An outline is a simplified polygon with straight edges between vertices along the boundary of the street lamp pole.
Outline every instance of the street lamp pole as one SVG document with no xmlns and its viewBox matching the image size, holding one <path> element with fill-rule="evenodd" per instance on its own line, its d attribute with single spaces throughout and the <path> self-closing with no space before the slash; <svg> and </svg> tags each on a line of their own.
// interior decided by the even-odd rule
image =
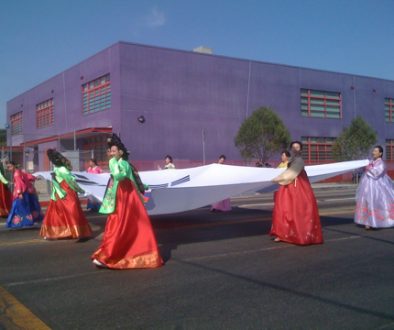
<svg viewBox="0 0 394 330">
<path fill-rule="evenodd" d="M 203 127 L 201 132 L 202 136 L 202 146 L 203 160 L 203 164 L 204 166 L 206 162 L 205 149 L 205 130 Z"/>
<path fill-rule="evenodd" d="M 10 152 L 10 161 L 12 161 L 12 143 L 11 138 L 10 125 L 8 122 L 5 124 L 6 134 L 6 146 L 9 148 Z"/>
</svg>

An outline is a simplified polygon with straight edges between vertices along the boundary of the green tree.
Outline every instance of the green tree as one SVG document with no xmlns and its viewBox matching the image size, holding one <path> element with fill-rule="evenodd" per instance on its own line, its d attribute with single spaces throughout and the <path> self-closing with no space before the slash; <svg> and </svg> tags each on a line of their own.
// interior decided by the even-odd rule
<svg viewBox="0 0 394 330">
<path fill-rule="evenodd" d="M 280 119 L 271 108 L 265 107 L 261 107 L 252 113 L 252 115 L 245 119 L 240 128 L 235 138 L 235 146 L 239 149 L 241 154 L 245 159 L 249 159 L 253 158 L 257 159 L 263 163 L 267 161 L 272 155 L 284 148 L 290 143 L 290 135 L 286 127 Z"/>
<path fill-rule="evenodd" d="M 369 152 L 371 147 L 375 144 L 377 140 L 377 136 L 375 131 L 358 115 L 351 123 L 349 127 L 344 128 L 342 132 L 335 142 L 333 146 L 333 155 L 335 160 L 341 161 L 359 159 L 365 157 Z"/>
</svg>

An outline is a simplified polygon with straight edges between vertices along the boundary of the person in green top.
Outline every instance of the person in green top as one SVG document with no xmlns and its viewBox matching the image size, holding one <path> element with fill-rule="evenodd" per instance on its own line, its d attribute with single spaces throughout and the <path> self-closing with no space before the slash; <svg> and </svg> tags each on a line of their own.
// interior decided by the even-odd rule
<svg viewBox="0 0 394 330">
<path fill-rule="evenodd" d="M 109 180 L 102 204 L 99 212 L 103 214 L 108 214 L 104 235 L 101 244 L 91 257 L 92 261 L 96 266 L 114 269 L 153 268 L 159 267 L 163 264 L 149 217 L 142 200 L 142 196 L 138 188 L 137 176 L 128 160 L 129 153 L 117 135 L 114 133 L 108 143 L 112 157 L 109 162 L 109 167 L 111 176 Z"/>
<path fill-rule="evenodd" d="M 118 189 L 119 182 L 125 179 L 131 180 L 141 201 L 143 201 L 143 196 L 138 187 L 136 178 L 138 174 L 134 170 L 130 163 L 121 156 L 120 158 L 114 157 L 110 159 L 109 164 L 109 169 L 111 174 L 111 178 L 107 186 L 107 187 L 102 204 L 99 210 L 99 213 L 104 214 L 110 214 L 115 211 L 116 203 L 116 193 Z M 145 189 L 147 188 L 145 185 Z"/>
<path fill-rule="evenodd" d="M 41 228 L 40 235 L 45 239 L 63 239 L 67 238 L 78 239 L 86 239 L 92 236 L 92 231 L 88 222 L 82 210 L 77 193 L 83 193 L 83 190 L 80 188 L 71 172 L 72 167 L 70 161 L 54 149 L 48 149 L 47 154 L 49 159 L 54 165 L 54 169 L 52 175 L 52 188 L 51 199 Z"/>
</svg>

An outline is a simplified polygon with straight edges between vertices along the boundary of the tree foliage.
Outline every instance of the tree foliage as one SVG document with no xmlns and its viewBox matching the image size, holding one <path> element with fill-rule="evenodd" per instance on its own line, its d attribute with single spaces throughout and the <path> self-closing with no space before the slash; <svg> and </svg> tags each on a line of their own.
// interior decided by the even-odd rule
<svg viewBox="0 0 394 330">
<path fill-rule="evenodd" d="M 351 123 L 349 127 L 344 128 L 342 132 L 335 142 L 333 146 L 333 153 L 334 159 L 339 161 L 359 159 L 365 157 L 369 152 L 371 148 L 377 141 L 377 136 L 375 131 L 358 115 Z"/>
<path fill-rule="evenodd" d="M 273 110 L 267 107 L 262 107 L 252 113 L 252 115 L 245 119 L 240 128 L 235 138 L 235 146 L 239 149 L 242 156 L 246 159 L 250 159 L 255 158 L 264 163 L 274 154 L 287 146 L 290 141 L 290 135 L 286 127 L 283 123 L 281 119 L 277 116 Z"/>
</svg>

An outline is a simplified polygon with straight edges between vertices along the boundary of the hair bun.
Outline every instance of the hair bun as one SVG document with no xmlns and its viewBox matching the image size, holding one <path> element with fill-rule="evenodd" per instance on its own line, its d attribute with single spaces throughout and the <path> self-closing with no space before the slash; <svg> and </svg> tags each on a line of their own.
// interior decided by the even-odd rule
<svg viewBox="0 0 394 330">
<path fill-rule="evenodd" d="M 112 146 L 116 146 L 118 149 L 123 151 L 122 159 L 128 160 L 129 152 L 125 146 L 122 142 L 120 138 L 117 134 L 113 133 L 111 137 L 107 139 L 108 143 L 108 148 L 111 148 Z"/>
<path fill-rule="evenodd" d="M 59 167 L 64 166 L 71 170 L 71 162 L 59 152 L 57 150 L 53 149 L 48 149 L 47 151 L 47 155 L 49 159 L 55 166 Z"/>
</svg>

